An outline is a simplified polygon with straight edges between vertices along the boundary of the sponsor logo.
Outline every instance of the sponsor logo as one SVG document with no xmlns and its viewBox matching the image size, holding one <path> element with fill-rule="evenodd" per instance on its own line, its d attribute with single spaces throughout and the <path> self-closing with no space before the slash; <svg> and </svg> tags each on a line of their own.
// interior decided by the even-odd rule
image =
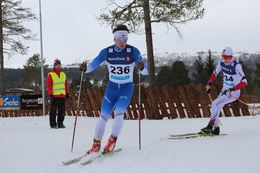
<svg viewBox="0 0 260 173">
<path fill-rule="evenodd" d="M 221 67 L 223 68 L 221 69 L 229 72 L 232 73 L 232 69 L 230 68 Z"/>
<path fill-rule="evenodd" d="M 21 96 L 21 109 L 41 109 L 42 107 L 42 96 L 41 94 L 38 94 L 34 95 L 25 95 Z"/>
<path fill-rule="evenodd" d="M 113 48 L 109 48 L 109 53 L 113 53 Z"/>
<path fill-rule="evenodd" d="M 108 57 L 108 60 L 111 61 L 125 61 L 125 58 L 123 57 Z"/>
<path fill-rule="evenodd" d="M 129 62 L 131 61 L 131 58 L 130 57 L 126 57 L 126 61 Z"/>
<path fill-rule="evenodd" d="M 128 76 L 119 76 L 111 75 L 111 79 L 118 80 L 126 80 L 130 78 L 129 74 Z"/>
<path fill-rule="evenodd" d="M 4 98 L 0 98 L 0 106 L 5 107 L 15 107 L 19 106 L 19 102 L 16 98 L 12 97 L 8 98 L 10 97 L 6 97 Z"/>
<path fill-rule="evenodd" d="M 233 87 L 234 86 L 236 85 L 233 83 L 224 82 L 225 85 Z"/>
<path fill-rule="evenodd" d="M 4 99 L 2 98 L 0 98 L 0 106 L 3 106 L 4 104 Z"/>
</svg>

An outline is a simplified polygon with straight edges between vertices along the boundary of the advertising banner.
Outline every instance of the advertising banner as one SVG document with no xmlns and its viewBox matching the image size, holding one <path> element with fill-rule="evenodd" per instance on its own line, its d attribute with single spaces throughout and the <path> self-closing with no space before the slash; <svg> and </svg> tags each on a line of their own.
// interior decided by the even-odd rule
<svg viewBox="0 0 260 173">
<path fill-rule="evenodd" d="M 19 110 L 20 108 L 20 96 L 0 96 L 0 110 Z"/>
<path fill-rule="evenodd" d="M 42 95 L 40 94 L 36 95 L 26 95 L 20 96 L 21 98 L 21 109 L 42 109 L 43 103 Z"/>
</svg>

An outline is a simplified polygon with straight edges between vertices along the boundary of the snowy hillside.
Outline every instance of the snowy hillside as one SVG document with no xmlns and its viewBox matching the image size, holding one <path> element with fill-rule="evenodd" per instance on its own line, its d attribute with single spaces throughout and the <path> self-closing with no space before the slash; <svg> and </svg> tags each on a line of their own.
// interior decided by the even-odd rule
<svg viewBox="0 0 260 173">
<path fill-rule="evenodd" d="M 79 117 L 78 122 L 78 126 L 75 139 L 74 152 L 70 152 L 73 122 L 74 117 L 67 117 L 65 121 L 66 129 L 50 129 L 48 125 L 48 117 L 4 118 L 0 118 L 0 172 L 5 173 L 106 173 L 194 173 L 260 173 L 260 116 L 253 117 L 229 118 L 222 118 L 223 127 L 221 127 L 222 133 L 227 133 L 227 136 L 207 137 L 193 139 L 177 140 L 168 140 L 167 136 L 171 134 L 177 134 L 191 132 L 196 132 L 207 123 L 208 119 L 149 120 L 142 121 L 142 151 L 138 151 L 138 121 L 125 121 L 125 125 L 121 135 L 118 141 L 117 148 L 124 148 L 121 152 L 112 157 L 83 166 L 77 163 L 69 166 L 62 166 L 62 161 L 70 159 L 83 154 L 92 145 L 92 139 L 96 118 Z M 112 119 L 107 123 L 107 128 L 103 144 L 106 142 L 111 129 Z"/>
</svg>

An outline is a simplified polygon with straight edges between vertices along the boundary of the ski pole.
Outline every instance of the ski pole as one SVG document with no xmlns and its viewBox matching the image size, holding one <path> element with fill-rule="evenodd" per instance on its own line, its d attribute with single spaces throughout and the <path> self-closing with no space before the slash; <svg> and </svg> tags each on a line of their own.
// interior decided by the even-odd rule
<svg viewBox="0 0 260 173">
<path fill-rule="evenodd" d="M 238 101 L 248 107 L 250 107 L 252 106 L 248 103 L 244 101 L 239 98 L 236 98 L 234 95 L 233 97 L 230 93 L 230 96 Z M 253 108 L 252 115 L 255 116 L 255 104 L 251 107 Z"/>
<path fill-rule="evenodd" d="M 209 92 L 208 96 L 210 100 L 211 104 L 212 102 L 212 98 L 210 93 Z"/>
<path fill-rule="evenodd" d="M 138 103 L 139 101 L 138 105 L 139 105 L 138 107 L 139 111 L 138 109 L 139 113 L 139 118 L 138 116 L 139 122 L 139 150 L 141 150 L 141 86 L 140 77 L 141 79 L 140 74 L 140 69 L 138 75 L 139 75 L 138 80 L 138 84 L 139 90 L 138 95 L 139 93 L 138 98 Z"/>
<path fill-rule="evenodd" d="M 82 70 L 81 74 L 81 78 L 80 82 L 79 93 L 77 103 L 77 112 L 75 117 L 74 126 L 73 134 L 71 148 L 71 152 L 73 152 L 74 141 L 76 129 L 77 122 L 77 118 L 79 113 L 79 108 L 80 102 L 81 90 L 83 78 L 84 73 Z"/>
</svg>

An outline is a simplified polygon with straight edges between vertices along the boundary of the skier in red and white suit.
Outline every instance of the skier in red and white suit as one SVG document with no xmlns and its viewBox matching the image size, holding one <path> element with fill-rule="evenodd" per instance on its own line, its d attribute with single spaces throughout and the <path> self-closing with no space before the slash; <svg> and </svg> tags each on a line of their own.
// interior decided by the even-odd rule
<svg viewBox="0 0 260 173">
<path fill-rule="evenodd" d="M 221 92 L 217 98 L 212 102 L 211 111 L 211 117 L 209 122 L 207 126 L 200 130 L 204 133 L 210 133 L 214 135 L 219 135 L 220 131 L 220 127 L 219 129 L 220 123 L 219 114 L 223 106 L 236 100 L 239 99 L 241 93 L 240 89 L 246 86 L 247 85 L 247 81 L 245 77 L 245 75 L 242 69 L 242 67 L 233 56 L 233 52 L 231 48 L 230 47 L 226 47 L 222 52 L 222 58 L 211 75 L 207 85 L 206 88 L 207 93 L 209 94 L 211 86 L 217 75 L 221 72 L 223 73 L 223 87 Z"/>
</svg>

